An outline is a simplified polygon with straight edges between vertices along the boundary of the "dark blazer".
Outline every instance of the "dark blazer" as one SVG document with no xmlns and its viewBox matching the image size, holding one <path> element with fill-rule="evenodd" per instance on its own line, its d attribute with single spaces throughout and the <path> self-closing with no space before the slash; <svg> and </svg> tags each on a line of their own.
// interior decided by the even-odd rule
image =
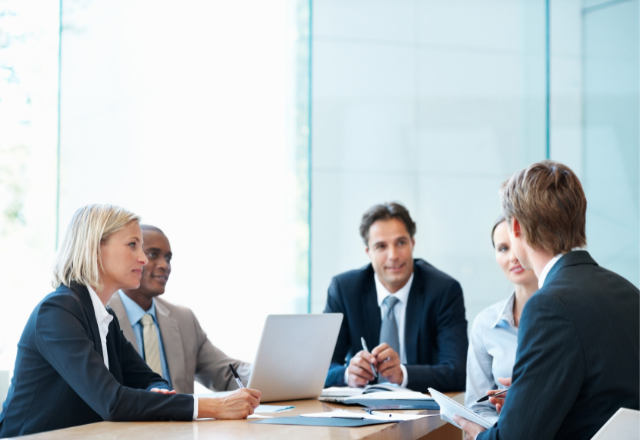
<svg viewBox="0 0 640 440">
<path fill-rule="evenodd" d="M 428 386 L 443 391 L 461 391 L 465 389 L 466 359 L 468 343 L 463 294 L 458 282 L 421 259 L 414 259 L 414 276 L 405 313 L 405 348 L 407 360 L 408 388 L 426 393 Z M 344 317 L 326 381 L 325 386 L 344 386 L 345 362 L 361 350 L 361 337 L 364 337 L 370 349 L 378 345 L 381 325 L 381 312 L 378 304 L 373 268 L 370 264 L 362 268 L 341 274 L 333 278 L 330 285 L 325 313 L 343 313 Z"/>
<path fill-rule="evenodd" d="M 168 383 L 150 369 L 123 335 L 113 311 L 108 312 L 115 316 L 109 326 L 107 341 L 109 369 L 105 366 L 97 322 L 89 293 L 85 286 L 75 284 L 70 288 L 62 285 L 36 306 L 26 325 L 18 345 L 18 351 L 11 385 L 0 415 L 0 437 L 17 436 L 103 421 L 192 420 L 194 407 L 193 397 L 189 395 L 164 395 L 147 391 L 154 387 L 168 389 Z"/>
<path fill-rule="evenodd" d="M 507 396 L 504 408 L 497 424 L 489 430 L 479 435 L 477 439 L 590 439 L 620 407 L 639 409 L 639 381 L 640 297 L 639 290 L 627 280 L 612 272 L 598 266 L 587 251 L 572 251 L 560 258 L 551 269 L 542 288 L 530 298 L 522 313 L 512 385 Z"/>
</svg>

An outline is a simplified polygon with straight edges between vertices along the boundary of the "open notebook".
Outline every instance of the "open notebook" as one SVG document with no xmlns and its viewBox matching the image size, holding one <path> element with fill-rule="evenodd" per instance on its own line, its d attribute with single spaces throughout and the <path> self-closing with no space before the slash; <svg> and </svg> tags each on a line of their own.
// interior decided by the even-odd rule
<svg viewBox="0 0 640 440">
<path fill-rule="evenodd" d="M 335 387 L 324 389 L 319 400 L 323 401 L 341 403 L 349 403 L 355 400 L 361 401 L 366 400 L 433 400 L 430 396 L 391 384 L 374 384 L 361 388 Z"/>
</svg>

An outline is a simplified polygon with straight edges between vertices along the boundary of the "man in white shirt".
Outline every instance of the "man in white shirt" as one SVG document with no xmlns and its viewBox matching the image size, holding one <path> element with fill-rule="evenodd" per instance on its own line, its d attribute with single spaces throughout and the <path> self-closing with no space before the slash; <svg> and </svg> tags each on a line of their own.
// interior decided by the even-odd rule
<svg viewBox="0 0 640 440">
<path fill-rule="evenodd" d="M 361 387 L 375 380 L 373 368 L 377 371 L 378 379 L 425 393 L 430 386 L 442 391 L 463 391 L 465 384 L 467 346 L 467 327 L 462 290 L 458 282 L 421 259 L 413 259 L 416 226 L 405 207 L 396 203 L 387 203 L 374 206 L 363 215 L 360 231 L 371 265 L 335 276 L 330 285 L 325 313 L 343 313 L 344 318 L 325 385 Z M 371 351 L 363 350 L 362 338 Z"/>
</svg>

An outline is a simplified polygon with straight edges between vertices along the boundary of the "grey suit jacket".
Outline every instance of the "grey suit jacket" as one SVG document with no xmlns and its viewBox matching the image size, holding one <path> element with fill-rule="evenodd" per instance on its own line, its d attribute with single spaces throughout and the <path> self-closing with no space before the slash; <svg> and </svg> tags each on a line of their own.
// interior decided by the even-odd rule
<svg viewBox="0 0 640 440">
<path fill-rule="evenodd" d="M 159 298 L 155 298 L 158 323 L 162 337 L 165 354 L 173 388 L 179 393 L 193 394 L 194 390 L 194 379 L 207 388 L 217 391 L 234 390 L 238 387 L 227 364 L 232 363 L 246 386 L 251 370 L 251 364 L 231 358 L 211 343 L 191 309 L 185 307 L 172 304 L 165 300 Z M 142 350 L 137 345 L 136 339 L 121 299 L 119 293 L 115 293 L 108 304 L 117 315 L 123 333 L 140 354 Z"/>
</svg>

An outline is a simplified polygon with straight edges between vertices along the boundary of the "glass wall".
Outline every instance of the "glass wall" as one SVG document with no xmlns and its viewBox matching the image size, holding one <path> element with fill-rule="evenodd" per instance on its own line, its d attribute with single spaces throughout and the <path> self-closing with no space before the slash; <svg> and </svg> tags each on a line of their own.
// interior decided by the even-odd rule
<svg viewBox="0 0 640 440">
<path fill-rule="evenodd" d="M 551 158 L 572 166 L 583 181 L 589 205 L 587 216 L 588 248 L 597 261 L 639 285 L 638 198 L 638 0 L 607 2 L 592 0 L 497 0 L 485 2 L 462 0 L 384 0 L 366 3 L 355 0 L 318 0 L 314 2 L 312 214 L 312 310 L 323 310 L 331 276 L 369 263 L 358 230 L 360 216 L 371 205 L 388 200 L 405 203 L 417 224 L 415 256 L 425 259 L 462 282 L 469 323 L 484 308 L 509 295 L 513 289 L 496 264 L 490 238 L 491 227 L 500 210 L 497 188 L 510 174 L 535 161 Z"/>
</svg>

